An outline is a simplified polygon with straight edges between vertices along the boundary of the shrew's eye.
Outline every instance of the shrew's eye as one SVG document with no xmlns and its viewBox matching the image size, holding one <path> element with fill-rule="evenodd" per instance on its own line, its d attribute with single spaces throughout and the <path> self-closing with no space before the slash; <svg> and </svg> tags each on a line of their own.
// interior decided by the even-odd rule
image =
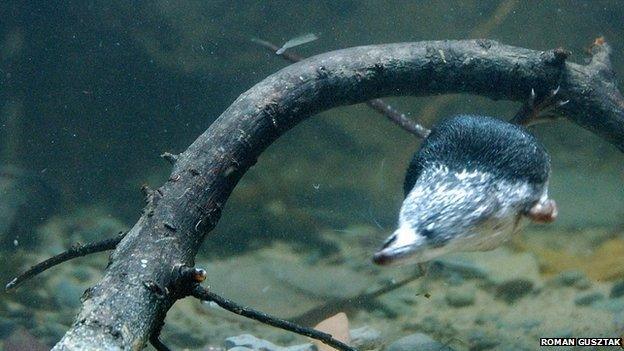
<svg viewBox="0 0 624 351">
<path fill-rule="evenodd" d="M 431 229 L 424 228 L 420 233 L 420 234 L 428 239 L 431 239 L 434 234 L 434 231 Z"/>
</svg>

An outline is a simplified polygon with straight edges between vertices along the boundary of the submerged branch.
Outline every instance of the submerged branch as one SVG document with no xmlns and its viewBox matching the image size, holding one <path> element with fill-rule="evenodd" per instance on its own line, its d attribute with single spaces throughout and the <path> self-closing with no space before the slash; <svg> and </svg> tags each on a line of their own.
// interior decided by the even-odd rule
<svg viewBox="0 0 624 351">
<path fill-rule="evenodd" d="M 340 341 L 333 338 L 330 334 L 322 332 L 312 328 L 304 327 L 292 322 L 269 315 L 263 312 L 252 309 L 252 308 L 240 305 L 226 298 L 220 296 L 198 285 L 192 292 L 192 296 L 203 301 L 210 301 L 215 303 L 224 309 L 231 312 L 260 322 L 265 324 L 315 339 L 320 341 L 339 350 L 350 351 L 357 351 L 356 349 L 349 346 Z"/>
<path fill-rule="evenodd" d="M 426 128 L 417 122 L 409 118 L 403 113 L 399 111 L 392 106 L 381 99 L 376 98 L 365 102 L 367 106 L 385 116 L 391 121 L 407 131 L 423 139 L 429 134 L 430 130 Z M 298 62 L 306 58 L 304 57 L 286 50 L 280 54 L 275 54 L 282 57 L 291 62 Z M 252 41 L 262 46 L 275 53 L 279 48 L 278 46 L 270 42 L 258 39 L 252 39 Z"/>
<path fill-rule="evenodd" d="M 237 303 L 219 295 L 200 285 L 206 279 L 207 275 L 205 270 L 193 267 L 183 266 L 179 266 L 173 273 L 173 277 L 171 285 L 165 288 L 161 287 L 156 284 L 148 285 L 150 290 L 162 299 L 166 297 L 175 300 L 190 296 L 194 297 L 203 302 L 212 302 L 224 309 L 235 314 L 275 327 L 315 339 L 335 348 L 342 351 L 357 351 L 357 350 L 334 338 L 331 335 L 312 328 L 305 327 L 293 322 L 285 320 Z M 163 323 L 159 326 L 150 337 L 150 342 L 158 351 L 166 351 L 170 349 L 160 340 L 160 334 Z"/>
<path fill-rule="evenodd" d="M 123 233 L 115 237 L 97 242 L 83 245 L 77 244 L 65 251 L 33 266 L 25 272 L 10 281 L 5 287 L 7 291 L 15 288 L 25 281 L 55 266 L 72 259 L 95 253 L 111 250 L 113 250 L 123 238 L 127 234 Z"/>
<path fill-rule="evenodd" d="M 268 77 L 244 93 L 185 151 L 176 158 L 169 181 L 150 194 L 148 205 L 141 217 L 116 248 L 103 278 L 85 294 L 81 309 L 70 329 L 56 346 L 54 350 L 114 350 L 141 349 L 158 328 L 175 298 L 159 298 L 148 286 L 169 286 L 174 278 L 171 272 L 179 265 L 193 266 L 194 258 L 205 235 L 213 229 L 230 194 L 245 172 L 254 164 L 261 153 L 280 136 L 306 118 L 333 107 L 358 103 L 386 96 L 408 95 L 421 96 L 454 93 L 471 93 L 497 99 L 524 101 L 533 87 L 539 96 L 559 86 L 561 97 L 570 101 L 560 109 L 566 117 L 602 137 L 624 152 L 624 100 L 618 90 L 608 60 L 609 47 L 604 43 L 594 46 L 594 58 L 588 66 L 568 63 L 556 50 L 538 51 L 504 45 L 490 40 L 464 40 L 460 41 L 439 41 L 363 46 L 321 54 L 291 65 Z"/>
</svg>

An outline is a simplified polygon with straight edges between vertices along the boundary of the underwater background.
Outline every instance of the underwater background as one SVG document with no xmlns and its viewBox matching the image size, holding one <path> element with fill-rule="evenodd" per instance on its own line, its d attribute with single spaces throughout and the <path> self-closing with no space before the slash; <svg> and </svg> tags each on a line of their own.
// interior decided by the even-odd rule
<svg viewBox="0 0 624 351">
<path fill-rule="evenodd" d="M 288 50 L 307 56 L 357 45 L 443 39 L 491 38 L 512 45 L 541 50 L 562 47 L 572 51 L 571 62 L 586 63 L 586 50 L 596 37 L 604 36 L 611 46 L 614 71 L 624 77 L 624 2 L 614 1 L 182 1 L 6 1 L 0 4 L 0 245 L 0 278 L 5 282 L 31 264 L 67 249 L 75 242 L 101 241 L 133 226 L 144 204 L 140 188 L 145 183 L 155 189 L 167 180 L 171 166 L 158 156 L 164 152 L 182 153 L 239 95 L 264 78 L 289 64 L 250 40 L 256 37 L 279 45 L 302 34 L 315 33 L 319 39 Z M 371 264 L 372 253 L 396 226 L 405 169 L 420 141 L 362 104 L 333 109 L 306 120 L 267 149 L 235 189 L 215 230 L 207 236 L 196 262 L 208 271 L 207 286 L 240 303 L 311 326 L 339 312 L 346 312 L 353 337 L 363 350 L 409 350 L 424 347 L 424 342 L 458 350 L 538 349 L 539 336 L 614 337 L 624 334 L 624 154 L 598 137 L 564 119 L 530 128 L 546 146 L 554 161 L 549 195 L 559 204 L 559 218 L 551 225 L 530 225 L 507 245 L 491 252 L 464 253 L 444 257 L 430 266 L 425 277 L 416 279 L 418 267 L 379 268 Z M 0 345 L 7 350 L 48 348 L 60 339 L 77 313 L 83 291 L 100 279 L 109 255 L 100 254 L 68 262 L 35 278 L 13 293 L 0 292 Z M 223 340 L 246 333 L 282 346 L 308 343 L 305 338 L 250 321 L 190 299 L 177 302 L 167 316 L 162 339 L 174 349 L 205 350 L 231 347 Z M 388 102 L 429 127 L 449 115 L 472 113 L 511 119 L 521 104 L 462 94 L 420 98 L 387 98 Z M 407 278 L 410 283 L 381 295 L 374 292 Z"/>
</svg>

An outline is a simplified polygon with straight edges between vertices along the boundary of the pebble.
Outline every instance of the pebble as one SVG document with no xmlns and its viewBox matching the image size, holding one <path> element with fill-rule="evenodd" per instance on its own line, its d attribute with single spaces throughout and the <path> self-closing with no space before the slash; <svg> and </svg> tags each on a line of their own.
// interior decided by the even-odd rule
<svg viewBox="0 0 624 351">
<path fill-rule="evenodd" d="M 592 308 L 600 309 L 608 311 L 618 316 L 624 316 L 624 303 L 624 299 L 603 299 L 592 304 Z"/>
<path fill-rule="evenodd" d="M 286 347 L 281 348 L 282 351 L 317 351 L 318 349 L 315 345 L 311 344 L 303 344 L 301 345 L 297 345 Z"/>
<path fill-rule="evenodd" d="M 487 277 L 487 272 L 469 261 L 456 258 L 443 258 L 437 259 L 430 264 L 427 273 L 429 277 L 435 277 L 444 278 L 452 280 L 458 280 L 459 278 L 468 279 L 482 279 Z"/>
<path fill-rule="evenodd" d="M 454 307 L 462 307 L 469 306 L 474 304 L 475 300 L 476 293 L 474 289 L 468 288 L 462 289 L 452 289 L 447 292 L 445 296 L 446 301 L 449 306 Z"/>
<path fill-rule="evenodd" d="M 514 279 L 503 282 L 496 287 L 495 292 L 496 297 L 502 299 L 508 303 L 512 303 L 526 295 L 530 293 L 533 289 L 534 285 L 532 281 L 525 279 Z"/>
<path fill-rule="evenodd" d="M 445 345 L 435 340 L 426 334 L 420 333 L 415 333 L 402 338 L 394 342 L 388 346 L 385 350 L 388 351 L 411 351 L 415 350 L 424 351 L 454 351 L 451 347 Z"/>
<path fill-rule="evenodd" d="M 587 277 L 584 272 L 576 270 L 572 270 L 570 271 L 564 271 L 560 273 L 553 279 L 553 283 L 559 286 L 566 287 L 574 287 L 578 289 L 586 289 L 591 287 L 591 281 Z"/>
<path fill-rule="evenodd" d="M 425 316 L 420 322 L 416 323 L 410 325 L 410 329 L 415 331 L 424 332 L 429 334 L 445 336 L 451 337 L 456 336 L 458 332 L 454 326 L 452 322 L 447 321 L 443 321 L 434 316 Z"/>
<path fill-rule="evenodd" d="M 519 326 L 525 330 L 527 332 L 528 332 L 535 328 L 540 326 L 542 323 L 543 322 L 537 319 L 526 319 L 528 320 L 521 321 L 519 324 Z"/>
<path fill-rule="evenodd" d="M 2 317 L 0 317 L 0 339 L 4 340 L 5 339 L 15 330 L 16 324 L 10 319 Z"/>
<path fill-rule="evenodd" d="M 463 284 L 466 281 L 464 277 L 463 278 L 460 274 L 454 273 L 452 273 L 446 280 L 449 285 L 454 286 L 459 286 Z"/>
<path fill-rule="evenodd" d="M 553 337 L 566 338 L 573 337 L 573 333 L 574 334 L 572 330 L 568 328 L 563 328 L 565 329 L 560 329 L 556 331 L 553 333 Z"/>
<path fill-rule="evenodd" d="M 396 299 L 397 299 L 403 303 L 409 305 L 416 305 L 418 301 L 419 296 L 417 292 L 411 290 L 409 291 L 401 291 L 396 293 Z"/>
<path fill-rule="evenodd" d="M 251 350 L 274 351 L 315 351 L 318 349 L 311 343 L 286 347 L 278 346 L 268 341 L 261 339 L 249 334 L 243 334 L 238 336 L 230 337 L 226 339 L 224 345 L 228 351 L 244 351 Z"/>
<path fill-rule="evenodd" d="M 12 301 L 7 301 L 3 307 L 3 315 L 8 317 L 17 318 L 22 317 L 27 319 L 31 318 L 31 312 L 23 304 Z"/>
<path fill-rule="evenodd" d="M 352 346 L 358 349 L 366 350 L 371 349 L 375 349 L 382 345 L 383 341 L 381 337 L 381 333 L 377 330 L 367 326 L 359 328 L 350 330 L 351 342 L 351 346 Z"/>
<path fill-rule="evenodd" d="M 242 334 L 242 335 L 226 338 L 224 345 L 228 350 L 235 347 L 243 347 L 250 348 L 256 350 L 276 351 L 282 348 L 268 341 L 257 338 L 255 336 L 248 334 Z"/>
<path fill-rule="evenodd" d="M 475 318 L 474 320 L 475 324 L 480 325 L 484 325 L 489 323 L 494 324 L 496 324 L 500 322 L 500 315 L 496 314 L 480 312 Z"/>
<path fill-rule="evenodd" d="M 618 298 L 624 296 L 624 280 L 614 283 L 611 289 L 609 297 L 615 299 L 613 298 Z"/>
<path fill-rule="evenodd" d="M 487 252 L 478 252 L 464 253 L 465 255 L 473 257 L 475 264 L 487 272 L 487 280 L 491 285 L 496 286 L 511 280 L 524 280 L 534 282 L 541 280 L 540 268 L 537 260 L 534 255 L 528 252 L 516 252 L 504 247 L 499 249 Z"/>
<path fill-rule="evenodd" d="M 476 351 L 487 350 L 492 349 L 496 347 L 500 344 L 500 338 L 496 336 L 490 335 L 482 331 L 473 331 L 469 337 L 470 347 L 469 349 L 472 351 Z"/>
<path fill-rule="evenodd" d="M 585 294 L 575 298 L 574 303 L 579 306 L 587 306 L 605 298 L 605 297 L 602 293 L 598 292 L 590 292 L 592 293 Z"/>
</svg>

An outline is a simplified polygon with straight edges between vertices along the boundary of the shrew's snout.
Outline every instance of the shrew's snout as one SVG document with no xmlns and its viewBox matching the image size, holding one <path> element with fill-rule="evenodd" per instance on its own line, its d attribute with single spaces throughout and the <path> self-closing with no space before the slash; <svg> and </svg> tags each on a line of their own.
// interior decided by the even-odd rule
<svg viewBox="0 0 624 351">
<path fill-rule="evenodd" d="M 388 237 L 384 242 L 380 250 L 376 252 L 373 256 L 373 263 L 380 265 L 384 265 L 388 264 L 392 262 L 392 256 L 390 248 L 397 240 L 397 233 L 394 233 Z"/>
<path fill-rule="evenodd" d="M 401 263 L 410 258 L 423 249 L 426 245 L 426 238 L 418 234 L 409 226 L 402 226 L 389 236 L 383 244 L 380 250 L 373 255 L 373 263 L 380 265 L 385 265 Z"/>
<path fill-rule="evenodd" d="M 391 263 L 392 263 L 392 255 L 384 252 L 383 251 L 379 251 L 374 254 L 372 259 L 373 263 L 377 264 L 378 265 L 387 265 Z"/>
</svg>

